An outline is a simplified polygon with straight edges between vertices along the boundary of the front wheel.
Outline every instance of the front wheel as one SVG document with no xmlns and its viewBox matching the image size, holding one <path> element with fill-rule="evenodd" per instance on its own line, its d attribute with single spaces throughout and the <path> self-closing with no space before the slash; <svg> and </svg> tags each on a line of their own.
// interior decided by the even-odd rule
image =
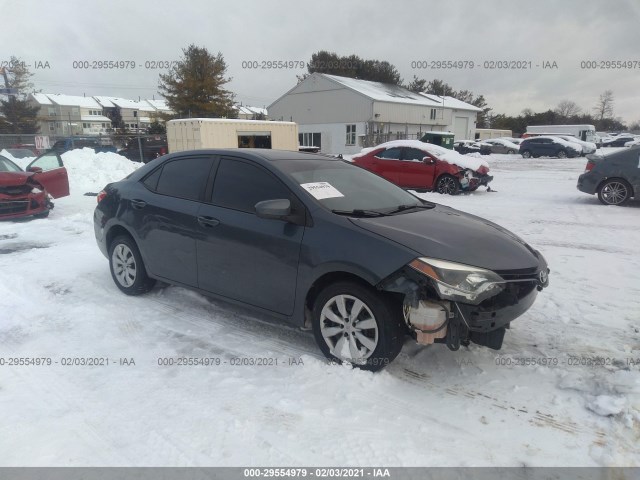
<svg viewBox="0 0 640 480">
<path fill-rule="evenodd" d="M 441 194 L 456 195 L 459 191 L 460 186 L 458 180 L 454 177 L 450 175 L 443 175 L 437 180 L 436 187 L 436 191 Z"/>
<path fill-rule="evenodd" d="M 507 154 L 514 154 L 516 153 L 515 150 L 511 149 L 507 151 Z"/>
<path fill-rule="evenodd" d="M 598 198 L 600 202 L 606 205 L 615 205 L 619 206 L 624 204 L 632 197 L 632 189 L 628 182 L 622 179 L 609 179 L 601 185 L 598 191 Z"/>
<path fill-rule="evenodd" d="M 522 157 L 526 159 L 531 158 L 531 152 L 528 150 L 526 150 L 522 152 Z"/>
<path fill-rule="evenodd" d="M 130 237 L 126 235 L 120 235 L 113 240 L 109 247 L 109 260 L 111 275 L 117 287 L 124 293 L 128 295 L 139 295 L 150 291 L 157 282 L 148 276 L 139 250 L 134 240 Z"/>
<path fill-rule="evenodd" d="M 371 289 L 351 281 L 342 281 L 328 286 L 316 298 L 313 309 L 313 330 L 316 341 L 321 351 L 328 359 L 342 363 L 349 363 L 364 370 L 377 371 L 388 365 L 400 353 L 404 340 L 404 332 L 401 308 L 390 299 Z"/>
<path fill-rule="evenodd" d="M 560 150 L 559 152 L 558 150 L 557 157 L 559 158 L 563 158 L 561 159 L 567 158 L 567 154 L 564 150 Z"/>
</svg>

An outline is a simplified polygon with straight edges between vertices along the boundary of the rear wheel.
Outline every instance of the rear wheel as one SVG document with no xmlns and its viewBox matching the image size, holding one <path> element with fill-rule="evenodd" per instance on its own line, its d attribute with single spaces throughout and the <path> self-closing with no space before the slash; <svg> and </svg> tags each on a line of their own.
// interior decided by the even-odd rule
<svg viewBox="0 0 640 480">
<path fill-rule="evenodd" d="M 530 151 L 528 150 L 526 150 L 522 152 L 522 157 L 525 158 L 531 158 L 532 155 Z"/>
<path fill-rule="evenodd" d="M 562 150 L 560 150 L 559 152 L 558 150 L 557 157 L 560 158 L 567 158 L 567 154 L 566 151 Z"/>
<path fill-rule="evenodd" d="M 507 151 L 507 154 L 514 154 L 516 153 L 515 150 L 511 149 Z"/>
<path fill-rule="evenodd" d="M 117 287 L 124 293 L 128 295 L 139 295 L 150 291 L 157 282 L 148 276 L 139 250 L 135 242 L 130 236 L 124 235 L 120 235 L 113 240 L 109 247 L 109 259 L 111 275 Z"/>
<path fill-rule="evenodd" d="M 438 178 L 436 185 L 436 191 L 441 194 L 456 195 L 459 191 L 460 186 L 457 179 L 451 175 L 445 174 Z"/>
<path fill-rule="evenodd" d="M 315 300 L 313 310 L 313 332 L 319 348 L 328 359 L 342 363 L 349 363 L 364 370 L 377 371 L 389 364 L 399 353 L 403 344 L 405 335 L 401 308 L 389 298 L 367 287 L 353 281 L 341 281 L 326 287 Z"/>
<path fill-rule="evenodd" d="M 619 206 L 624 204 L 632 197 L 632 188 L 629 183 L 622 179 L 609 179 L 601 185 L 598 191 L 598 198 L 604 205 L 617 205 Z"/>
</svg>

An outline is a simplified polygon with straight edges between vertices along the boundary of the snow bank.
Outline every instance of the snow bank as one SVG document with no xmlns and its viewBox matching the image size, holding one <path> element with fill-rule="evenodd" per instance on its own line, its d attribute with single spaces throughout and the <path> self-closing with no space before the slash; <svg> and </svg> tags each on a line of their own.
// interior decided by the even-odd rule
<svg viewBox="0 0 640 480">
<path fill-rule="evenodd" d="M 363 149 L 360 153 L 352 156 L 352 158 L 357 158 L 366 155 L 372 151 L 380 148 L 401 147 L 416 148 L 427 152 L 435 156 L 439 159 L 466 169 L 477 170 L 482 166 L 490 168 L 486 161 L 460 154 L 454 150 L 423 142 L 416 140 L 396 140 L 383 143 L 375 147 Z"/>
<path fill-rule="evenodd" d="M 82 195 L 88 192 L 99 192 L 106 184 L 120 180 L 139 168 L 142 164 L 133 162 L 122 156 L 112 152 L 106 152 L 96 153 L 92 148 L 84 148 L 70 151 L 63 154 L 62 159 L 69 176 L 71 195 Z"/>
<path fill-rule="evenodd" d="M 25 169 L 28 164 L 32 162 L 35 158 L 36 157 L 31 157 L 17 158 L 13 157 L 7 150 L 3 149 L 4 150 L 0 151 L 0 155 L 5 157 L 6 158 L 7 158 L 19 166 L 23 169 Z"/>
</svg>

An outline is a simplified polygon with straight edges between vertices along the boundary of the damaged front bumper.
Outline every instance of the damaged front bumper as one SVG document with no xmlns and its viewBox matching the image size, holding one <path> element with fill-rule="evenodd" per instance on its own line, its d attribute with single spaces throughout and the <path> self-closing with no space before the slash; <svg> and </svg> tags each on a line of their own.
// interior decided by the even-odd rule
<svg viewBox="0 0 640 480">
<path fill-rule="evenodd" d="M 463 191 L 474 190 L 481 186 L 487 186 L 493 180 L 493 176 L 486 174 L 482 174 L 469 170 L 460 173 L 459 180 L 461 187 Z"/>
<path fill-rule="evenodd" d="M 534 302 L 539 292 L 548 285 L 548 267 L 544 263 L 540 268 L 515 274 L 503 272 L 504 280 L 502 287 L 493 295 L 483 299 L 476 304 L 444 299 L 440 296 L 433 280 L 408 267 L 406 267 L 384 281 L 379 286 L 382 290 L 404 294 L 403 312 L 406 325 L 414 339 L 421 344 L 444 343 L 452 350 L 457 350 L 462 345 L 467 345 L 471 342 L 497 350 L 501 348 L 506 329 L 510 328 L 510 323 L 528 310 Z"/>
<path fill-rule="evenodd" d="M 53 208 L 53 204 L 46 191 L 41 191 L 36 193 L 12 194 L 0 193 L 0 220 L 11 219 L 41 214 Z M 27 190 L 31 190 L 30 186 Z"/>
</svg>

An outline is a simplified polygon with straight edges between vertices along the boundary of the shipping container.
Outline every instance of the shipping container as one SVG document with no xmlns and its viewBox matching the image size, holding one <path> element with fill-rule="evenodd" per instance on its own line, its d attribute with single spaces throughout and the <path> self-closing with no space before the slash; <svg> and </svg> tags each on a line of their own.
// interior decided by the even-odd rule
<svg viewBox="0 0 640 480">
<path fill-rule="evenodd" d="M 298 125 L 293 122 L 198 118 L 192 119 L 177 119 L 167 122 L 167 136 L 169 152 L 171 153 L 188 150 L 215 148 L 262 148 L 298 151 Z"/>
</svg>

